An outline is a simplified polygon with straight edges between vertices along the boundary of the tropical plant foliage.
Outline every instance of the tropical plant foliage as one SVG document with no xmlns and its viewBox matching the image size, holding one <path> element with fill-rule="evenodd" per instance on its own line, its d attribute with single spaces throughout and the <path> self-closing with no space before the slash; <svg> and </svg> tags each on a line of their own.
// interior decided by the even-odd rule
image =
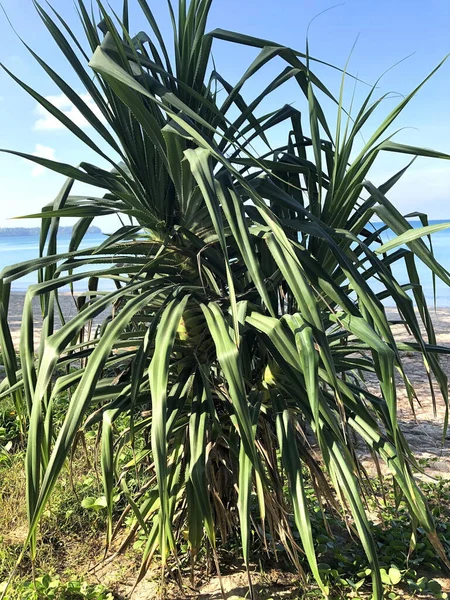
<svg viewBox="0 0 450 600">
<path fill-rule="evenodd" d="M 27 425 L 27 497 L 30 531 L 27 544 L 35 554 L 38 523 L 63 465 L 87 428 L 100 426 L 102 475 L 109 520 L 108 547 L 113 535 L 114 486 L 118 483 L 137 521 L 128 539 L 140 528 L 147 534 L 141 576 L 157 552 L 164 567 L 170 555 L 177 555 L 185 531 L 193 561 L 206 543 L 213 552 L 239 526 L 245 565 L 250 563 L 252 534 L 282 544 L 294 564 L 301 570 L 300 546 L 320 587 L 328 594 L 317 567 L 303 480 L 307 471 L 321 500 L 351 515 L 350 527 L 359 534 L 372 571 L 374 598 L 383 597 L 377 555 L 362 499 L 368 486 L 352 444 L 355 434 L 393 471 L 397 492 L 445 560 L 426 501 L 412 477 L 416 464 L 398 425 L 395 380 L 403 382 L 413 403 L 414 390 L 402 366 L 401 349 L 421 353 L 432 385 L 436 381 L 447 404 L 447 379 L 441 368 L 433 327 L 416 269 L 418 258 L 447 284 L 450 278 L 421 237 L 433 231 L 422 214 L 424 228 L 414 230 L 386 197 L 406 168 L 377 188 L 365 179 L 380 151 L 443 158 L 448 156 L 394 142 L 387 130 L 418 90 L 402 100 L 357 152 L 354 147 L 360 132 L 384 98 L 374 99 L 375 85 L 352 117 L 342 107 L 345 73 L 337 100 L 311 70 L 312 58 L 273 42 L 222 30 L 205 33 L 211 0 L 180 0 L 176 11 L 169 2 L 174 34 L 173 48 L 168 48 L 146 0 L 138 0 L 150 32 L 130 33 L 127 1 L 120 17 L 109 14 L 97 0 L 101 22 L 78 0 L 77 5 L 86 39 L 83 43 L 57 13 L 35 5 L 44 24 L 96 105 L 95 113 L 76 90 L 27 46 L 39 64 L 103 140 L 99 144 L 36 91 L 9 73 L 27 92 L 111 167 L 107 169 L 83 162 L 77 167 L 13 151 L 68 178 L 57 198 L 37 215 L 41 220 L 40 259 L 6 268 L 1 275 L 0 337 L 7 375 L 1 394 L 12 396 Z M 225 81 L 210 64 L 213 39 L 254 47 L 258 54 L 236 85 Z M 39 282 L 29 287 L 25 301 L 18 364 L 7 322 L 11 284 L 36 270 Z M 305 126 L 300 111 L 288 105 L 268 114 L 259 114 L 262 100 L 289 80 L 296 84 L 309 118 Z M 79 249 L 91 221 L 99 215 L 117 215 L 121 225 L 97 247 Z M 258 96 L 247 103 L 241 92 L 243 85 L 276 57 L 286 66 Z M 76 296 L 77 314 L 57 329 L 58 293 L 77 282 L 85 282 L 85 293 Z M 399 345 L 393 337 L 382 300 L 394 304 L 416 342 Z M 58 252 L 58 226 L 61 217 L 79 217 L 67 253 Z M 64 391 L 69 397 L 64 423 L 57 428 L 52 410 L 56 397 Z M 38 297 L 44 319 L 39 345 L 35 348 L 32 303 Z M 318 98 L 334 101 L 339 116 L 333 133 Z M 73 182 L 88 183 L 98 189 L 98 196 L 72 196 Z M 410 282 L 402 286 L 392 274 L 393 263 L 405 261 Z M 288 126 L 286 145 L 274 148 L 270 141 L 278 126 Z M 376 375 L 380 395 L 368 392 L 364 374 Z M 379 235 L 388 227 L 399 236 L 384 246 Z M 370 283 L 377 279 L 382 290 L 376 293 Z M 127 427 L 116 428 L 118 418 L 127 420 Z M 301 541 L 292 532 L 291 512 Z M 282 493 L 285 479 L 290 493 Z"/>
</svg>

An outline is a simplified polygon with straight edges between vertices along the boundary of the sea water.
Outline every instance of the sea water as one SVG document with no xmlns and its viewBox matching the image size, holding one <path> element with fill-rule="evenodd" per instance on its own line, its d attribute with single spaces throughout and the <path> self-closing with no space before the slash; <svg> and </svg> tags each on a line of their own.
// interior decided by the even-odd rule
<svg viewBox="0 0 450 600">
<path fill-rule="evenodd" d="M 39 258 L 39 235 L 28 235 L 8 236 L 0 236 L 0 272 L 6 267 Z M 18 292 L 26 291 L 30 284 L 37 283 L 37 272 L 34 271 L 21 278 L 14 281 L 11 286 L 13 291 Z M 102 233 L 94 234 L 87 234 L 81 243 L 78 249 L 84 249 L 99 246 L 106 238 Z M 67 252 L 71 238 L 70 234 L 58 236 L 57 252 L 61 254 Z M 81 291 L 86 288 L 86 283 L 79 282 L 74 285 L 75 290 Z M 83 267 L 83 271 L 92 270 L 88 268 Z M 113 284 L 108 287 L 112 288 Z"/>
<path fill-rule="evenodd" d="M 24 235 L 11 237 L 0 237 L 0 271 L 6 266 L 37 258 L 39 254 L 39 236 Z M 450 228 L 432 234 L 433 253 L 436 259 L 443 267 L 450 271 Z M 417 257 L 416 262 L 418 272 L 428 304 L 432 306 L 434 302 L 433 280 L 430 270 Z M 436 303 L 438 307 L 450 307 L 450 287 L 436 277 Z M 25 291 L 30 284 L 36 283 L 37 279 L 36 271 L 27 275 L 11 284 L 13 291 Z M 392 269 L 395 276 L 400 284 L 407 284 L 408 278 L 405 263 L 401 260 L 393 265 Z M 106 239 L 103 234 L 87 234 L 79 248 L 96 247 Z M 61 235 L 58 242 L 58 252 L 62 253 L 68 250 L 71 235 Z M 388 230 L 381 235 L 384 242 L 394 238 L 394 234 Z M 378 282 L 372 280 L 370 283 L 375 291 L 381 291 L 382 287 Z M 75 289 L 79 291 L 85 289 L 86 282 L 79 282 L 75 284 Z M 421 227 L 420 221 L 410 221 L 412 227 Z M 112 289 L 113 283 L 103 283 L 103 289 Z M 444 222 L 446 221 L 430 221 L 430 225 Z M 392 305 L 392 300 L 386 299 L 385 304 Z M 376 228 L 379 224 L 373 224 Z"/>
<path fill-rule="evenodd" d="M 429 268 L 416 256 L 415 260 L 417 271 L 428 306 L 432 307 L 436 301 L 436 307 L 450 307 L 450 287 L 436 276 L 434 284 L 432 274 Z M 448 271 L 450 272 L 450 228 L 433 233 L 430 237 L 432 245 L 433 254 L 436 261 Z M 404 260 L 401 259 L 392 265 L 392 271 L 399 284 L 403 285 L 408 283 L 408 274 Z M 391 230 L 387 230 L 380 235 L 383 243 L 396 238 L 395 234 Z M 377 292 L 382 290 L 383 286 L 378 282 L 371 280 L 369 285 Z M 430 220 L 428 224 L 433 225 L 443 223 L 450 222 L 450 219 L 446 220 Z M 410 225 L 416 228 L 423 227 L 421 221 L 410 221 Z M 391 306 L 394 304 L 391 298 L 383 302 L 387 306 Z M 429 248 L 429 238 L 424 236 L 423 240 Z M 382 224 L 374 223 L 372 227 L 377 228 Z M 411 291 L 407 293 L 411 296 Z"/>
</svg>

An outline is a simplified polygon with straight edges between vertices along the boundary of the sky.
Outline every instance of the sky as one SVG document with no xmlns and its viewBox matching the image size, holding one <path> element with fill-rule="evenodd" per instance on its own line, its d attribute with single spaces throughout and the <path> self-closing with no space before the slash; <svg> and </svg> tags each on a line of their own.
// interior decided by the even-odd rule
<svg viewBox="0 0 450 600">
<path fill-rule="evenodd" d="M 450 51 L 450 0 L 347 0 L 341 4 L 325 0 L 214 0 L 208 30 L 219 27 L 273 40 L 303 52 L 308 26 L 310 51 L 313 56 L 343 68 L 352 50 L 348 70 L 360 80 L 356 87 L 355 102 L 360 102 L 369 89 L 382 73 L 397 63 L 403 61 L 386 74 L 378 85 L 377 94 L 393 92 L 363 133 L 366 139 L 378 122 L 392 110 L 400 98 L 415 88 Z M 105 162 L 63 128 L 2 70 L 0 74 L 0 148 L 24 152 L 77 165 L 83 160 L 105 167 Z M 38 220 L 13 221 L 12 217 L 36 213 L 53 200 L 64 183 L 64 177 L 18 157 L 2 153 L 0 157 L 0 227 L 39 225 Z M 397 141 L 450 153 L 450 58 L 410 103 L 397 122 Z M 403 213 L 421 211 L 436 219 L 450 218 L 450 161 L 419 158 L 389 196 Z M 0 62 L 16 75 L 62 110 L 91 136 L 87 123 L 40 68 L 12 29 L 5 16 L 0 11 Z M 3 7 L 18 34 L 81 94 L 86 93 L 38 17 L 31 0 L 2 0 Z M 213 45 L 213 56 L 218 71 L 230 82 L 236 83 L 256 54 L 254 50 L 216 40 Z M 390 154 L 380 157 L 368 178 L 378 185 L 406 164 L 403 157 Z M 301 110 L 306 111 L 305 101 L 294 87 L 286 87 L 268 100 L 264 108 L 273 109 L 289 102 Z M 67 0 L 49 0 L 53 7 L 65 18 L 79 39 L 84 38 L 73 3 Z M 279 61 L 258 75 L 244 90 L 244 96 L 251 99 L 283 66 Z M 149 1 L 166 39 L 172 39 L 166 4 L 163 0 Z M 340 73 L 318 65 L 316 71 L 332 92 L 339 94 Z M 139 10 L 137 0 L 129 0 L 131 8 L 131 31 L 150 30 Z M 113 230 L 117 223 L 110 216 L 98 224 L 105 230 Z M 353 80 L 347 80 L 345 98 L 348 103 L 353 92 Z M 110 5 L 120 12 L 121 0 L 110 0 Z M 333 108 L 329 106 L 328 117 L 333 124 Z M 87 189 L 79 186 L 76 193 L 87 193 Z"/>
</svg>

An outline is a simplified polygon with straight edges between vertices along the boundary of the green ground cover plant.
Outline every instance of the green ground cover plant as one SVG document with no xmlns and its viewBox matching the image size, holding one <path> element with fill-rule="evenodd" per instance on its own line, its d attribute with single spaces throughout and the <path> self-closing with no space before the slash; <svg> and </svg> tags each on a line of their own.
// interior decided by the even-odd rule
<svg viewBox="0 0 450 600">
<path fill-rule="evenodd" d="M 245 567 L 250 567 L 256 534 L 273 554 L 280 547 L 300 574 L 307 568 L 326 597 L 334 576 L 320 561 L 309 494 L 313 489 L 319 507 L 345 516 L 363 548 L 374 599 L 383 598 L 383 585 L 394 585 L 403 570 L 384 561 L 364 504 L 371 494 L 352 443 L 356 435 L 375 458 L 389 464 L 396 500 L 410 514 L 412 529 L 425 537 L 447 566 L 447 548 L 436 530 L 436 522 L 412 472 L 418 467 L 398 424 L 396 388 L 401 381 L 413 403 L 416 393 L 403 368 L 401 351 L 418 353 L 448 406 L 447 378 L 438 357 L 449 350 L 438 345 L 416 268 L 417 259 L 425 263 L 435 276 L 450 284 L 450 274 L 436 262 L 426 236 L 449 224 L 429 225 L 425 215 L 418 215 L 424 226 L 414 230 L 388 199 L 389 191 L 406 171 L 407 166 L 378 187 L 366 178 L 381 151 L 448 160 L 448 155 L 395 142 L 390 127 L 426 80 L 402 100 L 367 136 L 366 126 L 382 103 L 375 83 L 360 106 L 348 112 L 343 105 L 344 70 L 340 92 L 335 97 L 314 73 L 315 58 L 274 42 L 218 29 L 207 33 L 210 0 L 181 0 L 175 9 L 169 1 L 174 37 L 169 49 L 146 0 L 138 0 L 149 31 L 133 31 L 126 1 L 119 16 L 96 1 L 93 13 L 79 0 L 77 6 L 86 38 L 80 41 L 57 12 L 34 3 L 44 25 L 99 110 L 96 114 L 64 77 L 26 46 L 37 62 L 92 126 L 83 131 L 40 94 L 3 67 L 30 95 L 111 167 L 106 169 L 83 161 L 78 167 L 8 150 L 68 177 L 57 198 L 34 217 L 41 219 L 40 258 L 4 269 L 0 278 L 0 337 L 6 377 L 0 388 L 1 398 L 12 402 L 22 434 L 26 436 L 26 500 L 29 529 L 19 561 L 28 553 L 33 564 L 36 560 L 39 524 L 75 445 L 98 430 L 103 494 L 85 501 L 85 509 L 105 510 L 107 551 L 113 542 L 118 507 L 134 519 L 122 549 L 140 532 L 144 537 L 139 581 L 156 557 L 164 580 L 186 558 L 192 565 L 208 551 L 220 572 L 220 549 L 238 534 Z M 210 51 L 216 40 L 253 47 L 257 56 L 236 84 L 227 82 L 214 67 Z M 8 324 L 11 284 L 35 271 L 39 282 L 29 287 L 25 300 L 18 362 Z M 117 215 L 119 225 L 98 247 L 79 248 L 95 216 Z M 303 113 L 289 104 L 264 115 L 260 103 L 286 82 L 295 83 Z M 257 97 L 244 100 L 243 86 L 273 60 L 284 62 L 282 70 Z M 86 290 L 76 297 L 78 313 L 55 328 L 60 292 L 82 281 Z M 388 298 L 415 341 L 404 345 L 395 341 L 383 303 Z M 58 252 L 58 227 L 62 217 L 78 217 L 68 252 Z M 39 344 L 35 346 L 32 301 L 39 299 L 43 318 Z M 391 271 L 396 260 L 405 262 L 410 282 L 401 285 Z M 89 196 L 72 193 L 75 182 L 90 184 L 98 191 Z M 322 105 L 324 99 L 336 106 L 337 120 L 331 127 Z M 370 394 L 363 377 L 376 374 L 380 394 Z M 279 129 L 289 129 L 285 145 L 274 145 Z M 379 236 L 388 228 L 396 235 L 385 244 Z M 100 326 L 93 321 L 107 311 Z"/>
</svg>

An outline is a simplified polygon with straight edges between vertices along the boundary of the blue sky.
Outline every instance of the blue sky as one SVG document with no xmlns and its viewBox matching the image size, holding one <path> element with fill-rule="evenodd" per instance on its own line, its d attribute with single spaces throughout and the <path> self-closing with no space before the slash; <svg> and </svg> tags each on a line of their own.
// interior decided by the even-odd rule
<svg viewBox="0 0 450 600">
<path fill-rule="evenodd" d="M 379 86 L 379 94 L 390 91 L 404 95 L 413 89 L 450 50 L 450 0 L 376 0 L 348 0 L 314 20 L 310 28 L 310 50 L 313 55 L 342 68 L 356 39 L 357 43 L 352 55 L 349 70 L 366 82 L 373 83 L 383 71 L 412 53 L 408 59 L 386 74 Z M 76 165 L 83 160 L 104 166 L 100 159 L 55 122 L 2 71 L 0 75 L 0 147 L 38 154 Z M 220 27 L 278 41 L 299 50 L 304 50 L 307 27 L 312 18 L 335 3 L 323 0 L 286 0 L 282 3 L 274 0 L 214 0 L 208 29 Z M 397 123 L 396 128 L 405 128 L 398 134 L 397 141 L 434 148 L 450 154 L 450 59 L 410 104 Z M 64 182 L 61 176 L 44 170 L 19 158 L 2 154 L 0 160 L 1 203 L 0 226 L 38 225 L 32 221 L 13 222 L 10 217 L 36 212 L 53 199 Z M 389 196 L 404 213 L 416 210 L 427 212 L 432 218 L 450 218 L 450 162 L 419 159 Z M 5 17 L 0 14 L 0 60 L 18 76 L 65 111 L 82 126 L 80 118 L 38 66 L 11 29 Z M 38 18 L 30 0 L 3 0 L 3 5 L 18 33 L 80 93 L 84 91 Z M 255 51 L 217 41 L 212 48 L 218 70 L 230 81 L 235 83 L 255 55 Z M 403 166 L 404 161 L 397 155 L 381 156 L 370 177 L 377 185 Z M 279 92 L 270 101 L 271 109 L 290 101 L 301 110 L 306 108 L 302 97 L 294 87 Z M 82 34 L 72 2 L 65 0 L 51 0 L 52 5 L 70 23 L 77 34 Z M 280 62 L 259 75 L 243 92 L 249 99 L 283 67 Z M 170 26 L 164 0 L 149 1 L 170 40 Z M 338 73 L 325 68 L 316 68 L 332 92 L 338 94 L 340 79 Z M 137 7 L 137 0 L 129 0 L 132 7 L 132 28 L 134 32 L 148 28 Z M 388 99 L 377 116 L 378 120 L 393 108 L 398 100 Z M 359 83 L 355 99 L 360 100 L 369 88 Z M 100 224 L 106 231 L 116 225 L 110 220 Z M 121 1 L 111 0 L 111 5 L 120 11 Z M 349 80 L 346 98 L 351 96 L 353 85 Z M 366 138 L 375 123 L 374 119 L 366 130 Z M 334 116 L 330 107 L 329 117 L 332 124 Z"/>
</svg>

